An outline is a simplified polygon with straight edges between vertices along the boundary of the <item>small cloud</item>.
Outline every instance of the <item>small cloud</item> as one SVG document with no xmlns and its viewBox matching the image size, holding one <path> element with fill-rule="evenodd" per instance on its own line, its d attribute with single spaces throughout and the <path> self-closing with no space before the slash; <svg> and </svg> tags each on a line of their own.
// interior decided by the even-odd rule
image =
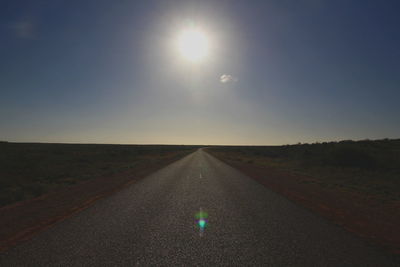
<svg viewBox="0 0 400 267">
<path fill-rule="evenodd" d="M 10 27 L 13 30 L 17 37 L 25 39 L 30 39 L 35 37 L 35 28 L 34 24 L 30 21 L 20 21 L 12 24 Z"/>
<path fill-rule="evenodd" d="M 220 76 L 220 82 L 223 83 L 230 83 L 237 82 L 238 80 L 237 78 L 229 74 L 224 74 Z"/>
</svg>

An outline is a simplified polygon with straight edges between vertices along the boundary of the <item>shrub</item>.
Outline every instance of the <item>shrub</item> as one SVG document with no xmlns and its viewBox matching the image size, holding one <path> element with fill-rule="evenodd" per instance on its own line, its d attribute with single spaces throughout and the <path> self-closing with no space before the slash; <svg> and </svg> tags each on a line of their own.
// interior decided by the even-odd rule
<svg viewBox="0 0 400 267">
<path fill-rule="evenodd" d="M 357 147 L 345 146 L 336 147 L 326 155 L 326 163 L 333 166 L 342 167 L 351 167 L 368 169 L 372 169 L 377 167 L 377 160 L 367 151 Z"/>
</svg>

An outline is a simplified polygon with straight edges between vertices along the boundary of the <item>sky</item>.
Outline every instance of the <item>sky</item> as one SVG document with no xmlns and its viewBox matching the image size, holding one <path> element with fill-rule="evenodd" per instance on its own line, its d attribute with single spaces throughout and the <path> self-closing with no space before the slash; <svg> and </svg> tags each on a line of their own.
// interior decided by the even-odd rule
<svg viewBox="0 0 400 267">
<path fill-rule="evenodd" d="M 70 1 L 58 0 L 36 1 L 4 0 L 0 3 L 0 140 L 24 142 L 124 143 L 129 144 L 274 145 L 322 141 L 400 138 L 400 29 L 400 1 L 298 0 L 273 0 L 249 1 L 229 0 L 207 1 L 148 0 L 144 1 L 103 0 Z M 200 62 L 191 62 L 183 57 L 175 47 L 180 33 L 191 27 L 202 30 L 209 43 L 208 55 Z"/>
</svg>

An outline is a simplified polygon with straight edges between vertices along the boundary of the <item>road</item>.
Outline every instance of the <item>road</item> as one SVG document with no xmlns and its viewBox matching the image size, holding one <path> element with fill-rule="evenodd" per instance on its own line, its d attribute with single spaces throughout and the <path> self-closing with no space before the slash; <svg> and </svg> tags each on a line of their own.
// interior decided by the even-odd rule
<svg viewBox="0 0 400 267">
<path fill-rule="evenodd" d="M 94 205 L 74 216 L 57 224 L 27 241 L 3 253 L 0 257 L 0 266 L 172 266 L 189 266 L 193 265 L 208 266 L 222 265 L 228 266 L 400 266 L 400 261 L 397 257 L 367 243 L 337 226 L 273 192 L 203 151 L 199 150 L 194 153 L 178 161 L 113 195 L 99 201 Z M 208 215 L 208 224 L 203 231 L 197 225 L 195 216 L 200 210 Z"/>
</svg>

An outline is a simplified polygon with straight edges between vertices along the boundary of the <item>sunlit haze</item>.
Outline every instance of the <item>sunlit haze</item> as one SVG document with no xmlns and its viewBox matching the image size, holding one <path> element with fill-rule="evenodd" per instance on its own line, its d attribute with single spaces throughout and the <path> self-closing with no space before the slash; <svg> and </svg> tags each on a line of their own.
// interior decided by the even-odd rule
<svg viewBox="0 0 400 267">
<path fill-rule="evenodd" d="M 20 1 L 4 0 L 0 12 L 0 141 L 112 143 L 145 144 L 239 144 L 260 145 L 357 139 L 398 138 L 400 131 L 400 54 L 399 1 L 328 1 L 322 0 L 288 1 L 275 0 L 265 1 L 175 1 L 170 0 L 128 1 Z"/>
</svg>

